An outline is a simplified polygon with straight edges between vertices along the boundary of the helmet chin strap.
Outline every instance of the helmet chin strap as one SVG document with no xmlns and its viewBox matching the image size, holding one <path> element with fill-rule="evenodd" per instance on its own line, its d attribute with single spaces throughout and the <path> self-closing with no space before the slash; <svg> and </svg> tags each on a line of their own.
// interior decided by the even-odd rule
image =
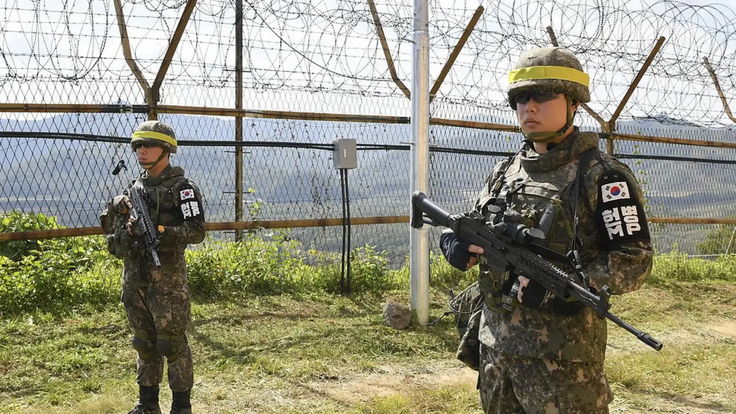
<svg viewBox="0 0 736 414">
<path fill-rule="evenodd" d="M 143 163 L 139 161 L 139 165 L 146 170 L 149 170 L 153 168 L 164 159 L 164 157 L 169 153 L 166 151 L 162 151 L 161 155 L 159 157 L 156 161 Z"/>
<path fill-rule="evenodd" d="M 567 105 L 566 122 L 564 126 L 556 132 L 550 131 L 541 131 L 537 132 L 523 133 L 526 138 L 535 143 L 547 143 L 556 139 L 565 134 L 565 133 L 573 124 L 574 112 L 571 111 L 572 102 L 571 98 L 566 96 Z"/>
</svg>

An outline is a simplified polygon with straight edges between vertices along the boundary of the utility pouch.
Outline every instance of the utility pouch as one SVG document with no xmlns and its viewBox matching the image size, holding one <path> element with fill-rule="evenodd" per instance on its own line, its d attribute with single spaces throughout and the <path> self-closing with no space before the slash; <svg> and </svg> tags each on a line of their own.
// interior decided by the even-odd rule
<svg viewBox="0 0 736 414">
<path fill-rule="evenodd" d="M 107 237 L 108 247 L 108 251 L 114 256 L 121 259 L 130 259 L 136 255 L 140 255 L 143 251 L 145 246 L 141 237 L 137 236 L 133 236 L 128 233 L 127 229 L 122 228 L 116 230 L 114 234 Z"/>
<path fill-rule="evenodd" d="M 478 339 L 482 307 L 485 299 L 483 294 L 478 287 L 478 281 L 469 286 L 459 294 L 450 300 L 449 305 L 454 312 L 454 316 L 457 330 L 460 341 L 456 353 L 457 358 L 469 367 L 477 371 L 479 368 L 479 360 L 480 344 Z"/>
</svg>

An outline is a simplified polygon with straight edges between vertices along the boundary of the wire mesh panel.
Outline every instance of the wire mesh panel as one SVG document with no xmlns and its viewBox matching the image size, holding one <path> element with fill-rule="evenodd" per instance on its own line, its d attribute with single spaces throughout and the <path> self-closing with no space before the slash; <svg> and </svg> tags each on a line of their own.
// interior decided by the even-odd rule
<svg viewBox="0 0 736 414">
<path fill-rule="evenodd" d="M 413 77 L 413 2 L 356 0 L 198 1 L 188 14 L 189 1 L 95 0 L 72 2 L 34 1 L 0 4 L 0 168 L 0 215 L 13 211 L 54 215 L 64 227 L 93 227 L 104 201 L 123 188 L 138 170 L 127 140 L 136 125 L 152 116 L 174 125 L 181 148 L 173 158 L 202 189 L 209 222 L 235 221 L 236 191 L 243 191 L 244 220 L 289 220 L 335 218 L 342 215 L 338 172 L 331 167 L 331 142 L 342 137 L 358 140 L 358 169 L 349 173 L 352 217 L 408 216 L 411 169 L 410 84 Z M 726 5 L 694 6 L 674 1 L 648 1 L 488 0 L 483 2 L 431 0 L 429 4 L 429 83 L 433 87 L 430 136 L 430 196 L 452 210 L 463 211 L 471 204 L 494 164 L 520 147 L 523 136 L 512 132 L 517 117 L 506 102 L 507 73 L 523 50 L 557 43 L 577 54 L 591 78 L 591 115 L 583 111 L 575 118 L 581 129 L 629 137 L 614 140 L 613 152 L 632 168 L 646 193 L 650 217 L 723 219 L 735 217 L 733 177 L 736 121 L 727 105 L 736 95 L 736 13 Z M 405 224 L 356 225 L 353 246 L 376 245 L 400 262 L 408 251 L 408 229 Z M 655 242 L 660 252 L 672 249 L 673 240 L 689 237 L 677 247 L 698 255 L 698 243 L 719 224 L 684 225 L 658 224 Z M 338 247 L 341 228 L 291 229 L 292 234 L 318 250 Z M 242 145 L 243 182 L 235 182 L 236 145 Z M 242 4 L 242 49 L 236 48 L 236 8 Z M 661 140 L 635 139 L 647 136 L 687 140 L 689 146 Z M 114 177 L 109 172 L 122 159 L 130 168 Z M 235 144 L 236 122 L 242 122 L 242 144 Z M 236 103 L 238 75 L 242 75 L 242 102 Z M 460 126 L 439 125 L 448 119 Z M 478 24 L 468 27 L 477 12 Z"/>
</svg>

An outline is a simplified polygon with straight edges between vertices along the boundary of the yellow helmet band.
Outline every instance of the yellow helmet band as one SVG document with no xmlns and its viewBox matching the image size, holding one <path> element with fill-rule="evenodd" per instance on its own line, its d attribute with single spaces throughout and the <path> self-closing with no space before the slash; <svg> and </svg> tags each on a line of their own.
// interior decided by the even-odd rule
<svg viewBox="0 0 736 414">
<path fill-rule="evenodd" d="M 177 141 L 172 137 L 168 135 L 162 133 L 151 131 L 138 131 L 133 133 L 131 144 L 137 140 L 148 139 L 152 139 L 162 141 L 167 143 L 175 147 L 177 146 Z"/>
<path fill-rule="evenodd" d="M 584 72 L 569 67 L 553 66 L 533 66 L 512 70 L 509 74 L 508 78 L 509 84 L 517 81 L 526 80 L 533 80 L 548 79 L 561 80 L 574 82 L 589 88 L 589 75 Z"/>
</svg>

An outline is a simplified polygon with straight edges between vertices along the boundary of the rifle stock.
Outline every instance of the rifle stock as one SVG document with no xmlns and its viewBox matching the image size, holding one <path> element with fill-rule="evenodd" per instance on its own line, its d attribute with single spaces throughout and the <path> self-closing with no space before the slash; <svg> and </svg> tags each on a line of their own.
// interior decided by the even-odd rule
<svg viewBox="0 0 736 414">
<path fill-rule="evenodd" d="M 417 191 L 412 195 L 411 226 L 420 229 L 424 224 L 447 227 L 460 239 L 483 248 L 484 254 L 490 262 L 512 270 L 516 273 L 534 280 L 557 297 L 564 300 L 574 299 L 591 308 L 601 317 L 605 317 L 634 335 L 641 341 L 658 351 L 663 347 L 662 343 L 635 328 L 609 312 L 610 307 L 608 287 L 604 286 L 597 295 L 576 283 L 568 277 L 567 273 L 529 249 L 528 245 L 533 238 L 540 238 L 532 229 L 528 229 L 523 226 L 516 226 L 512 232 L 502 232 L 507 226 L 494 226 L 486 224 L 483 216 L 477 212 L 454 214 L 448 212 L 432 201 L 423 192 Z"/>
<path fill-rule="evenodd" d="M 147 206 L 140 192 L 140 188 L 134 185 L 130 188 L 129 195 L 130 200 L 133 207 L 130 212 L 131 219 L 132 217 L 140 228 L 143 239 L 147 250 L 151 255 L 154 263 L 157 269 L 161 267 L 161 263 L 157 251 L 159 243 L 156 233 L 156 228 L 148 212 Z"/>
</svg>

